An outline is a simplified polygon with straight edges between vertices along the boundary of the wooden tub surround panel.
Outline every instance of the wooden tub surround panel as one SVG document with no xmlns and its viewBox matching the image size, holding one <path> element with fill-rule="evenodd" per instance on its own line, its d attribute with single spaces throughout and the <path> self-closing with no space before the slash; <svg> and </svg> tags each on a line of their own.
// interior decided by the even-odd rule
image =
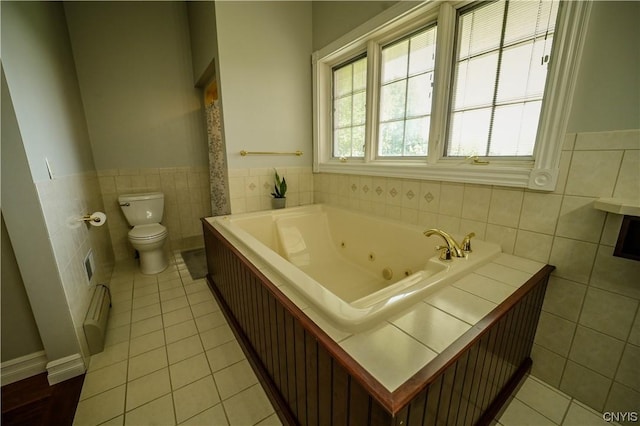
<svg viewBox="0 0 640 426">
<path fill-rule="evenodd" d="M 554 268 L 547 265 L 486 316 L 392 393 L 383 386 L 304 313 L 210 224 L 203 219 L 208 271 L 207 280 L 212 290 L 283 424 L 328 425 L 456 425 L 489 424 L 531 365 L 530 354 L 549 275 Z"/>
</svg>

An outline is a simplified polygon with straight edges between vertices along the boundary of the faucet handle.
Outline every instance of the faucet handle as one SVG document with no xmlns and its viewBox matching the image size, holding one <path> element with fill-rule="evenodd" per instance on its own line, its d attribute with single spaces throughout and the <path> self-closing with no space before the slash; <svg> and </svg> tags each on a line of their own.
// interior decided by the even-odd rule
<svg viewBox="0 0 640 426">
<path fill-rule="evenodd" d="M 436 246 L 435 249 L 436 251 L 440 251 L 440 254 L 439 259 L 444 261 L 448 261 L 452 260 L 451 249 L 447 246 Z"/>
<path fill-rule="evenodd" d="M 471 232 L 465 236 L 462 242 L 461 247 L 462 251 L 467 252 L 472 252 L 470 240 L 471 240 L 471 238 L 475 237 L 475 233 Z"/>
</svg>

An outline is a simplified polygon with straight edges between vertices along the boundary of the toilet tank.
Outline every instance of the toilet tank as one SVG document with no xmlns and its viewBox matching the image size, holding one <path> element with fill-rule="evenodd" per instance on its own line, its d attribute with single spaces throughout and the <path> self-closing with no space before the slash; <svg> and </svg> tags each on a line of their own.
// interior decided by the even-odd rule
<svg viewBox="0 0 640 426">
<path fill-rule="evenodd" d="M 164 194 L 160 192 L 149 192 L 151 193 L 129 194 L 123 194 L 118 197 L 119 204 L 128 222 L 132 226 L 157 223 L 162 222 L 164 206 Z"/>
</svg>

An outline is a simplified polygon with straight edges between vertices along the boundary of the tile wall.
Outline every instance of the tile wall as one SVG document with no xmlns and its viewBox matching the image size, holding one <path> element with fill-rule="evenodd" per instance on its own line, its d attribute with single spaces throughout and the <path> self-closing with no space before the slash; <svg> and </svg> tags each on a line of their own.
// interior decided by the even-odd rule
<svg viewBox="0 0 640 426">
<path fill-rule="evenodd" d="M 549 193 L 502 187 L 354 175 L 316 174 L 313 183 L 315 202 L 334 204 L 428 227 L 437 227 L 453 233 L 475 232 L 478 237 L 501 244 L 504 252 L 554 265 L 556 269 L 549 286 L 532 355 L 534 361 L 533 374 L 597 410 L 637 410 L 640 393 L 640 319 L 638 312 L 640 297 L 640 262 L 611 256 L 623 217 L 593 209 L 592 202 L 600 197 L 640 198 L 640 131 L 619 131 L 615 132 L 568 134 L 562 151 L 559 183 L 555 192 Z"/>
<path fill-rule="evenodd" d="M 127 233 L 130 228 L 119 206 L 117 199 L 120 194 L 139 193 L 161 191 L 165 196 L 164 216 L 162 222 L 168 229 L 170 243 L 175 246 L 188 239 L 201 238 L 202 233 L 200 219 L 211 215 L 211 209 L 209 189 L 209 176 L 208 167 L 183 167 L 179 168 L 121 169 L 104 170 L 98 171 L 98 178 L 110 227 L 109 228 L 115 256 L 117 260 L 134 257 L 134 250 L 128 241 Z"/>
<path fill-rule="evenodd" d="M 97 211 L 104 211 L 104 207 L 97 176 L 95 171 L 83 174 L 63 177 L 35 183 L 38 193 L 58 269 L 78 339 L 81 345 L 85 358 L 89 355 L 82 327 L 93 291 L 93 285 L 107 280 L 114 265 L 114 258 L 109 233 L 108 222 L 100 227 L 93 227 L 77 220 L 85 214 Z M 94 275 L 89 283 L 84 264 L 84 260 L 89 250 L 93 251 L 95 266 Z"/>
<path fill-rule="evenodd" d="M 232 213 L 239 213 L 271 209 L 271 194 L 274 184 L 274 168 L 243 168 L 243 169 L 229 169 L 229 188 Z M 292 167 L 288 168 L 277 168 L 278 174 L 285 177 L 288 186 L 287 195 L 287 207 L 299 206 L 313 203 L 313 188 L 314 180 L 311 167 Z"/>
</svg>

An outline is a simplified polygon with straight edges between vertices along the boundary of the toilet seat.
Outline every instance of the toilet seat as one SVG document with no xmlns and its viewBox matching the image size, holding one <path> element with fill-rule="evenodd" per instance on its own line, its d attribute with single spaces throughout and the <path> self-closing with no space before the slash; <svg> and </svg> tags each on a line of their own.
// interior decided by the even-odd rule
<svg viewBox="0 0 640 426">
<path fill-rule="evenodd" d="M 153 223 L 155 224 L 139 225 L 135 226 L 129 231 L 128 235 L 130 240 L 144 242 L 144 241 L 160 239 L 166 237 L 167 233 L 167 229 L 162 225 L 158 223 Z"/>
</svg>

